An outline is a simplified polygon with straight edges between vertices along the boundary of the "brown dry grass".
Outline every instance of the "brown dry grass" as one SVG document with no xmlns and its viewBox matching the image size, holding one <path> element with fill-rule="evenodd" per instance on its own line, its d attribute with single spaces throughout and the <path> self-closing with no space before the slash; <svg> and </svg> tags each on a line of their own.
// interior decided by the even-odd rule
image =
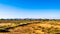
<svg viewBox="0 0 60 34">
<path fill-rule="evenodd" d="M 13 28 L 9 29 L 10 32 L 0 32 L 0 34 L 60 34 L 60 21 L 42 21 L 36 20 L 38 21 L 34 20 L 36 21 L 33 20 L 31 21 L 27 20 L 29 21 L 20 21 L 20 22 L 25 23 L 29 23 L 30 22 L 32 23 L 27 25 L 21 26 L 20 26 Z M 2 23 L 4 24 L 0 23 L 5 26 L 6 24 L 9 25 L 9 23 Z M 18 21 L 18 22 L 19 22 L 19 21 Z"/>
</svg>

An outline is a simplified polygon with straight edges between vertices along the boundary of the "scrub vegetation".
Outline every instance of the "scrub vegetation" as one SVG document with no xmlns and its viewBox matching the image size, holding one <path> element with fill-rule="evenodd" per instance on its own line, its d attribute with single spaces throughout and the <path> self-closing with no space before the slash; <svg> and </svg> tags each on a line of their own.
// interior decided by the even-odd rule
<svg viewBox="0 0 60 34">
<path fill-rule="evenodd" d="M 0 19 L 0 34 L 60 34 L 60 19 Z"/>
</svg>

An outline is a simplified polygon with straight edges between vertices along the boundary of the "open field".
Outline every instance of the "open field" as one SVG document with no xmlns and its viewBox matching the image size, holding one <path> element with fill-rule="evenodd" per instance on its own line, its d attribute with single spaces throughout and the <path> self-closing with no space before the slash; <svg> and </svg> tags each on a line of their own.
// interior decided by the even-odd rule
<svg viewBox="0 0 60 34">
<path fill-rule="evenodd" d="M 14 19 L 10 20 L 2 19 L 0 21 L 0 34 L 60 34 L 60 20 L 56 20 L 52 19 L 54 20 L 44 19 L 31 19 L 33 20 L 29 19 L 25 19 L 19 20 Z"/>
</svg>

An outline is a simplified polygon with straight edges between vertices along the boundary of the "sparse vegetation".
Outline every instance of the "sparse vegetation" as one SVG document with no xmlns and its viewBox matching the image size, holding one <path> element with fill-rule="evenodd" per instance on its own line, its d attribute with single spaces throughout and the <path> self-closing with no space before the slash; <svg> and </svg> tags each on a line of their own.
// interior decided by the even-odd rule
<svg viewBox="0 0 60 34">
<path fill-rule="evenodd" d="M 3 34 L 60 34 L 60 20 L 58 19 L 59 20 L 55 19 L 20 19 L 22 20 L 14 19 L 0 19 L 0 34 L 2 31 Z M 4 32 L 8 32 L 7 33 L 3 33 Z"/>
</svg>

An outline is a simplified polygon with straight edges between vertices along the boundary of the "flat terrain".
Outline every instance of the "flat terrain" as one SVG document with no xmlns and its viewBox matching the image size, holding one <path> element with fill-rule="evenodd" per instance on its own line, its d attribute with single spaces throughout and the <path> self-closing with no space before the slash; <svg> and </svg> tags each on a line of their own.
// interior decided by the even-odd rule
<svg viewBox="0 0 60 34">
<path fill-rule="evenodd" d="M 60 20 L 1 20 L 0 23 L 1 21 L 0 26 L 0 34 L 60 34 Z M 6 29 L 8 31 L 3 31 Z"/>
</svg>

